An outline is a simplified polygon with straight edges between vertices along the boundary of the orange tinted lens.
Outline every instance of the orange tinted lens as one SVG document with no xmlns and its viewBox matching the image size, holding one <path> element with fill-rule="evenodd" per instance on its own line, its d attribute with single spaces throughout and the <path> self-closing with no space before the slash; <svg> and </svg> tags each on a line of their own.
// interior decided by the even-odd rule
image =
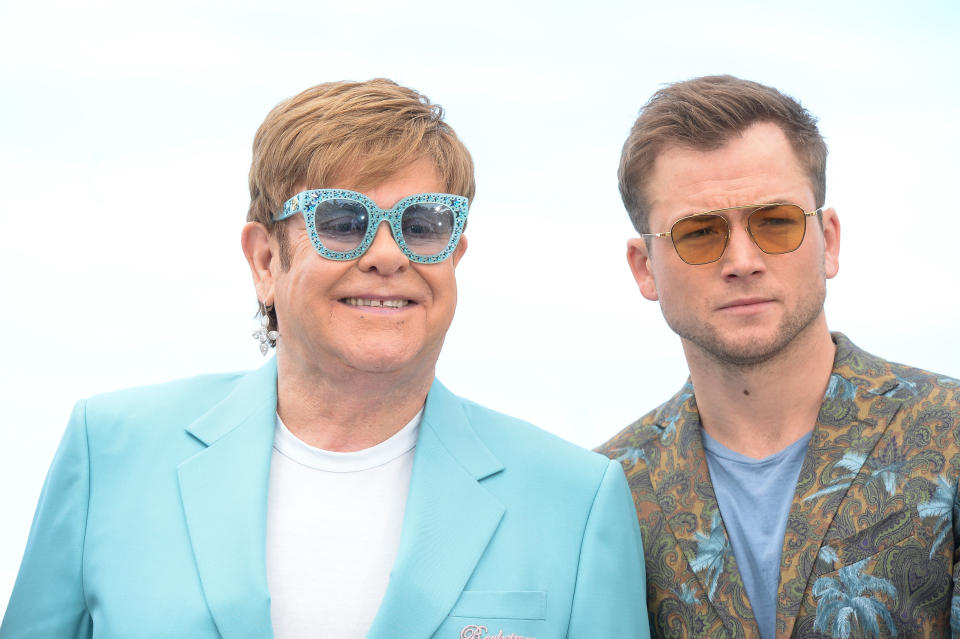
<svg viewBox="0 0 960 639">
<path fill-rule="evenodd" d="M 722 216 L 711 214 L 704 214 L 682 218 L 675 223 L 671 230 L 671 237 L 677 252 L 683 261 L 689 264 L 703 264 L 715 261 L 720 258 L 725 248 L 728 236 L 728 226 L 726 221 Z"/>
<path fill-rule="evenodd" d="M 761 207 L 752 212 L 748 219 L 748 228 L 758 247 L 766 253 L 775 254 L 786 253 L 796 250 L 804 240 L 806 221 L 803 209 L 795 205 L 781 204 Z"/>
</svg>

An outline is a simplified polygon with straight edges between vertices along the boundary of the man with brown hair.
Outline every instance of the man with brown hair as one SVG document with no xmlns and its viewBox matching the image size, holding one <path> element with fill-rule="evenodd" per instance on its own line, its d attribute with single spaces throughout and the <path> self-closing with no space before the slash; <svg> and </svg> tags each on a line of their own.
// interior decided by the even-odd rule
<svg viewBox="0 0 960 639">
<path fill-rule="evenodd" d="M 643 297 L 658 302 L 669 327 L 679 335 L 691 377 L 678 394 L 601 446 L 601 451 L 623 463 L 631 487 L 644 540 L 648 606 L 654 635 L 672 637 L 944 637 L 960 625 L 957 482 L 960 477 L 960 382 L 883 360 L 860 350 L 840 333 L 829 333 L 824 313 L 825 281 L 838 273 L 840 225 L 836 211 L 824 205 L 826 147 L 813 118 L 798 102 L 770 87 L 728 76 L 712 76 L 673 84 L 659 90 L 643 108 L 624 146 L 619 173 L 622 198 L 640 237 L 628 241 L 627 258 Z"/>
<path fill-rule="evenodd" d="M 275 344 L 277 356 L 252 373 L 207 376 L 93 397 L 78 404 L 50 471 L 0 636 L 5 639 L 176 637 L 194 639 L 442 639 L 647 639 L 641 539 L 621 465 L 454 395 L 435 379 L 435 365 L 457 303 L 455 269 L 466 249 L 465 227 L 474 181 L 471 157 L 437 107 L 416 91 L 382 80 L 320 84 L 282 103 L 272 110 L 256 135 L 250 178 L 251 204 L 241 240 L 264 318 L 254 335 L 264 355 Z"/>
</svg>

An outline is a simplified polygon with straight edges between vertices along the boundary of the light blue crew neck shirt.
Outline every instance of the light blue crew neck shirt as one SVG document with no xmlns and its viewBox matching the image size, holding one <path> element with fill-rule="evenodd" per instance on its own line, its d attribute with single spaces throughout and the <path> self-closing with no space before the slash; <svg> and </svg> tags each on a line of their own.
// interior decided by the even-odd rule
<svg viewBox="0 0 960 639">
<path fill-rule="evenodd" d="M 812 431 L 786 448 L 761 460 L 752 459 L 727 448 L 702 431 L 707 464 L 721 514 L 748 597 L 763 639 L 775 639 L 777 590 L 779 585 L 781 553 L 791 504 Z"/>
</svg>

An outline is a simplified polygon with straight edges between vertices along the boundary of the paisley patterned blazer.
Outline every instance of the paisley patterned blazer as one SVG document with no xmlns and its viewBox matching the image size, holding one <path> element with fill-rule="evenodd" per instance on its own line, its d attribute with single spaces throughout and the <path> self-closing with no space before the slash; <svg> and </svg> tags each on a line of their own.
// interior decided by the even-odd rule
<svg viewBox="0 0 960 639">
<path fill-rule="evenodd" d="M 910 637 L 960 637 L 960 506 L 956 494 L 960 469 L 960 381 L 882 360 L 855 347 L 843 334 L 833 335 L 837 348 L 833 371 L 794 493 L 783 546 L 777 600 L 776 637 Z M 678 394 L 604 444 L 599 451 L 622 462 L 632 490 L 643 536 L 647 582 L 647 603 L 654 637 L 756 638 L 760 635 L 719 510 L 706 463 L 694 390 L 689 381 Z"/>
</svg>

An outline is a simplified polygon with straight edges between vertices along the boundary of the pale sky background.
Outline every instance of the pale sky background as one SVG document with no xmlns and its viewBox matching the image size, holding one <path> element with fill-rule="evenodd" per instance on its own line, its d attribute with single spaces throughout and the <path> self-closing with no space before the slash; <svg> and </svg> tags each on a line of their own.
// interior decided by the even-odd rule
<svg viewBox="0 0 960 639">
<path fill-rule="evenodd" d="M 763 82 L 796 97 L 818 117 L 829 147 L 827 204 L 837 208 L 843 229 L 840 274 L 828 287 L 827 322 L 875 354 L 957 377 L 960 373 L 956 183 L 960 172 L 960 7 L 955 1 L 758 3 L 536 2 L 275 2 L 72 2 L 0 0 L 0 213 L 3 223 L 0 311 L 6 361 L 0 384 L 7 413 L 0 450 L 0 612 L 9 598 L 42 482 L 75 400 L 95 393 L 202 373 L 253 368 L 263 361 L 253 340 L 255 297 L 238 241 L 248 202 L 246 180 L 253 134 L 270 107 L 319 81 L 386 76 L 418 89 L 443 106 L 477 163 L 478 192 L 470 213 L 469 249 L 458 269 L 461 302 L 437 372 L 456 393 L 524 418 L 588 448 L 597 445 L 677 390 L 687 375 L 678 340 L 665 325 L 656 304 L 642 300 L 625 264 L 625 241 L 634 234 L 618 197 L 615 174 L 620 148 L 639 108 L 661 84 L 706 74 L 728 73 Z"/>
</svg>

